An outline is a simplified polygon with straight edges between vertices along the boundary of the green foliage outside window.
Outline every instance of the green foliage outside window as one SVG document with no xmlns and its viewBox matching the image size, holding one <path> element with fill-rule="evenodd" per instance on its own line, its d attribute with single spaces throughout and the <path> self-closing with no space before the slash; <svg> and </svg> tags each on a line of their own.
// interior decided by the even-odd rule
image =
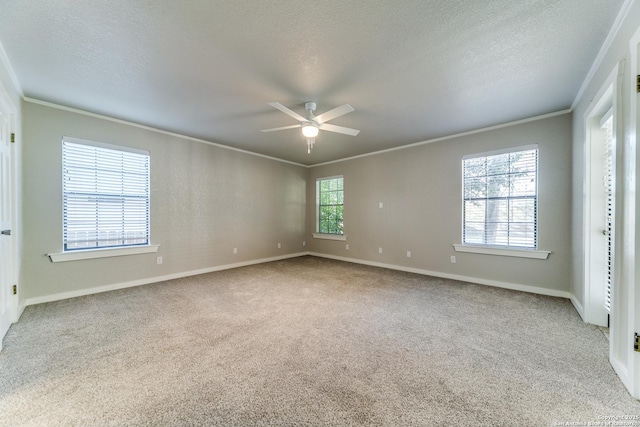
<svg viewBox="0 0 640 427">
<path fill-rule="evenodd" d="M 318 233 L 343 235 L 343 206 L 344 200 L 343 177 L 324 179 L 318 181 Z"/>
</svg>

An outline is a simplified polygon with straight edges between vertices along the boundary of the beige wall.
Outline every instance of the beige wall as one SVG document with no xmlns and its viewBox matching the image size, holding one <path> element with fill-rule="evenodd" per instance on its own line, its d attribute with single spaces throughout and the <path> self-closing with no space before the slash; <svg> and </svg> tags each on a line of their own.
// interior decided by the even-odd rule
<svg viewBox="0 0 640 427">
<path fill-rule="evenodd" d="M 308 250 L 317 253 L 477 279 L 486 282 L 499 282 L 565 292 L 569 290 L 570 216 L 567 201 L 570 197 L 570 115 L 563 115 L 395 151 L 335 163 L 308 169 L 113 121 L 26 101 L 23 105 L 24 122 L 24 175 L 23 191 L 24 249 L 22 259 L 22 287 L 27 303 L 108 286 L 146 280 L 244 262 L 299 253 Z M 44 254 L 61 251 L 61 136 L 69 136 L 145 149 L 151 152 L 152 188 L 151 243 L 161 245 L 158 253 L 52 264 Z M 460 243 L 461 189 L 460 167 L 462 155 L 534 143 L 540 145 L 540 220 L 539 248 L 553 252 L 547 261 L 453 252 L 452 243 Z M 311 238 L 315 225 L 315 178 L 340 174 L 345 175 L 345 232 L 351 249 L 345 250 L 345 243 Z M 163 265 L 156 265 L 156 256 L 163 256 Z M 450 264 L 450 255 L 457 256 L 457 264 Z M 406 258 L 406 251 L 412 251 L 412 258 Z"/>
<path fill-rule="evenodd" d="M 310 168 L 308 185 L 307 221 L 309 233 L 315 231 L 315 182 L 318 177 L 344 175 L 345 197 L 344 211 L 346 242 L 310 238 L 309 250 L 321 254 L 373 263 L 390 264 L 398 267 L 430 271 L 444 275 L 462 276 L 484 282 L 495 282 L 540 288 L 541 292 L 569 295 L 571 239 L 570 224 L 571 176 L 571 114 L 557 116 L 370 156 Z M 552 251 L 548 260 L 540 260 L 455 252 L 451 244 L 461 243 L 461 160 L 464 155 L 519 146 L 539 144 L 539 249 Z M 457 263 L 449 262 L 452 255 L 456 255 Z M 412 258 L 405 257 L 407 250 L 412 252 Z M 378 253 L 378 247 L 383 247 L 383 254 Z"/>
<path fill-rule="evenodd" d="M 302 245 L 305 238 L 306 168 L 104 119 L 31 102 L 24 102 L 24 181 L 23 185 L 24 223 L 24 249 L 22 259 L 22 287 L 27 303 L 76 292 L 83 292 L 100 287 L 145 280 L 232 264 L 298 253 L 306 249 Z M 52 263 L 45 254 L 62 251 L 61 138 L 67 136 L 150 150 L 151 159 L 151 243 L 161 245 L 158 253 L 58 263 Z M 163 265 L 156 265 L 156 256 L 163 256 Z M 233 248 L 238 248 L 238 254 L 233 255 Z"/>
</svg>

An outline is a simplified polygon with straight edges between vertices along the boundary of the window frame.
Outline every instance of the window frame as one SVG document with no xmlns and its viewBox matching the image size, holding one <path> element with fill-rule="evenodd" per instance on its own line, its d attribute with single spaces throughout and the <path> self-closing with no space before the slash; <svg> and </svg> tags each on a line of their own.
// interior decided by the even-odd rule
<svg viewBox="0 0 640 427">
<path fill-rule="evenodd" d="M 48 254 L 52 262 L 66 261 L 154 252 L 158 250 L 159 245 L 151 245 L 151 188 L 151 160 L 149 151 L 77 138 L 63 136 L 61 145 L 62 163 L 62 249 L 62 253 Z M 146 171 L 146 176 L 134 184 L 138 185 L 137 191 L 131 191 L 131 186 L 127 191 L 123 191 L 118 194 L 112 191 L 101 191 L 96 188 L 94 193 L 87 191 L 87 198 L 93 193 L 96 199 L 110 199 L 123 202 L 127 200 L 137 201 L 136 206 L 145 210 L 146 218 L 135 223 L 143 232 L 137 239 L 145 242 L 127 243 L 127 236 L 118 234 L 116 239 L 123 242 L 106 245 L 100 245 L 100 229 L 99 224 L 95 224 L 96 240 L 96 246 L 69 248 L 73 241 L 68 239 L 67 233 L 69 232 L 66 210 L 68 206 L 67 201 L 68 196 L 73 197 L 73 191 L 68 191 L 65 185 L 67 174 L 65 156 L 74 154 L 71 150 L 65 153 L 67 144 L 114 151 L 121 153 L 146 156 L 143 160 L 142 172 Z M 117 185 L 119 181 L 123 181 L 127 174 L 121 173 L 119 177 L 117 173 L 101 184 Z M 127 222 L 123 211 L 121 219 L 122 227 L 126 227 Z M 90 185 L 93 179 L 97 184 L 102 181 L 97 178 L 89 178 L 86 183 Z M 93 173 L 99 173 L 101 165 L 97 164 Z M 115 216 L 107 219 L 118 219 L 117 209 Z M 82 169 L 74 171 L 82 174 Z M 96 201 L 97 206 L 101 202 Z M 107 157 L 107 161 L 112 160 Z"/>
<path fill-rule="evenodd" d="M 539 162 L 540 150 L 538 144 L 528 145 L 484 152 L 463 156 L 461 164 L 462 194 L 462 217 L 461 244 L 453 244 L 455 251 L 460 252 L 478 253 L 492 255 L 498 255 L 542 259 L 546 259 L 551 251 L 538 250 L 539 224 L 539 185 Z M 535 179 L 534 212 L 534 218 L 533 222 L 534 230 L 534 242 L 533 246 L 512 245 L 501 245 L 482 243 L 469 243 L 465 237 L 466 224 L 465 203 L 468 199 L 466 196 L 465 161 L 470 159 L 485 158 L 531 150 L 536 150 Z M 499 197 L 508 202 L 522 198 L 522 196 L 514 196 L 508 195 Z M 512 222 L 507 215 L 506 224 L 508 228 Z M 485 197 L 477 199 L 491 200 L 488 194 Z M 503 175 L 510 175 L 509 171 Z M 485 218 L 485 230 L 486 228 L 486 216 Z M 511 180 L 511 175 L 507 177 Z M 529 195 L 525 198 L 531 198 Z"/>
<path fill-rule="evenodd" d="M 315 232 L 312 237 L 321 239 L 345 241 L 347 237 L 344 233 L 344 175 L 336 175 L 334 176 L 322 177 L 316 179 L 316 201 L 315 224 Z M 343 224 L 341 233 L 334 233 L 322 232 L 320 224 L 321 222 L 321 211 L 323 206 L 342 206 L 342 216 Z M 342 180 L 342 190 L 338 190 L 342 192 L 342 204 L 337 204 L 323 205 L 321 201 L 322 196 L 321 183 L 324 181 L 336 180 L 337 179 Z"/>
</svg>

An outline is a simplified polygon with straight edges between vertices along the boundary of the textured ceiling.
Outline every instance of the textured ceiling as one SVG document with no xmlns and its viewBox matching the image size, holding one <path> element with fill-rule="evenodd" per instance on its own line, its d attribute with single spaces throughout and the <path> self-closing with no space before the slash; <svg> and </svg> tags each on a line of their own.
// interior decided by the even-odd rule
<svg viewBox="0 0 640 427">
<path fill-rule="evenodd" d="M 303 164 L 313 164 L 404 145 L 569 108 L 614 21 L 623 0 L 326 0 L 186 1 L 164 0 L 0 0 L 0 39 L 26 96 L 114 117 Z M 330 123 L 362 130 L 354 137 L 321 131 L 310 155 L 299 129 L 263 134 L 260 129 L 296 124 L 295 120 L 266 104 L 275 100 L 304 115 L 304 101 L 316 101 L 318 114 L 348 102 L 356 110 Z"/>
</svg>

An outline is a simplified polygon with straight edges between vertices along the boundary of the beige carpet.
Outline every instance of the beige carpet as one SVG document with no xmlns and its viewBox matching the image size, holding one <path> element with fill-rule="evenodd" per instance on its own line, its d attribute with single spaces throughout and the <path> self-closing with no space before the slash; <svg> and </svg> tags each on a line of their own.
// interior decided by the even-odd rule
<svg viewBox="0 0 640 427">
<path fill-rule="evenodd" d="M 543 426 L 563 422 L 598 422 L 602 416 L 640 414 L 640 404 L 627 393 L 607 361 L 608 343 L 599 328 L 583 323 L 568 300 L 517 292 L 311 257 L 303 257 L 29 307 L 8 333 L 0 357 L 0 426 L 39 425 L 347 425 Z"/>
</svg>

